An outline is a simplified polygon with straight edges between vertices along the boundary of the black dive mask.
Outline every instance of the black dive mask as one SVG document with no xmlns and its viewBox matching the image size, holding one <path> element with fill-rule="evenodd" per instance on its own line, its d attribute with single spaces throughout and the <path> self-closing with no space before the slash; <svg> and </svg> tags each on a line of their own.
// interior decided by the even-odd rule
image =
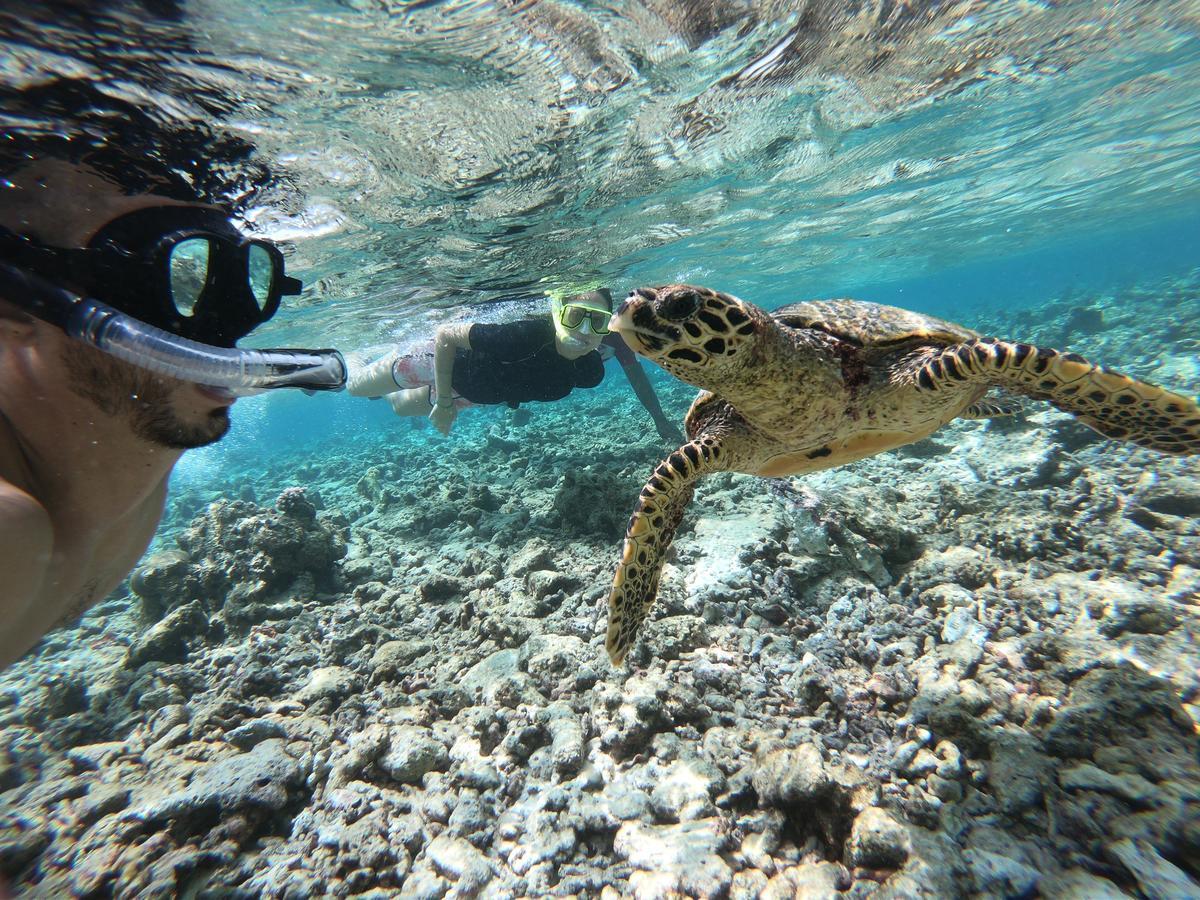
<svg viewBox="0 0 1200 900">
<path fill-rule="evenodd" d="M 47 246 L 0 228 L 0 257 L 61 284 L 68 284 L 134 318 L 193 341 L 218 347 L 229 347 L 276 313 L 282 296 L 300 294 L 301 282 L 285 275 L 282 254 L 273 244 L 244 237 L 221 211 L 191 206 L 147 207 L 113 219 L 96 233 L 85 250 Z"/>
</svg>

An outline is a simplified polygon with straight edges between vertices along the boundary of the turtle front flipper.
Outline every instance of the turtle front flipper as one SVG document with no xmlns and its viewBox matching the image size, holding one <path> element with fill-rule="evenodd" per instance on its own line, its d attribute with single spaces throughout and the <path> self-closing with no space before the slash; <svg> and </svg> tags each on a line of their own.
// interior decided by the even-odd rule
<svg viewBox="0 0 1200 900">
<path fill-rule="evenodd" d="M 942 349 L 914 371 L 919 388 L 933 391 L 965 381 L 996 386 L 1042 400 L 1078 417 L 1080 421 L 1109 438 L 1128 441 L 1161 452 L 1180 456 L 1200 453 L 1200 407 L 1191 399 L 1091 363 L 1077 354 L 987 338 L 974 339 Z"/>
<path fill-rule="evenodd" d="M 724 453 L 715 437 L 699 436 L 673 452 L 657 466 L 642 491 L 628 524 L 621 557 L 610 593 L 606 649 L 613 664 L 620 665 L 633 645 L 639 630 L 655 600 L 665 556 L 686 507 L 692 496 L 695 482 L 701 475 L 724 469 Z"/>
</svg>

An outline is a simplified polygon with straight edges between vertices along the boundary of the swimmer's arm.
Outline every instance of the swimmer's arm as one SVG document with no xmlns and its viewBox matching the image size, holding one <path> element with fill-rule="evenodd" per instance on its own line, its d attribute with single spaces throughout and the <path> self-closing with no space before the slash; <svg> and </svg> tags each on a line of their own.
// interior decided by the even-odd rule
<svg viewBox="0 0 1200 900">
<path fill-rule="evenodd" d="M 435 340 L 434 367 L 434 391 L 439 405 L 447 406 L 453 403 L 452 375 L 456 349 L 472 350 L 469 335 L 471 324 L 452 324 L 439 327 Z"/>
<path fill-rule="evenodd" d="M 54 533 L 49 515 L 39 502 L 23 491 L 0 480 L 0 573 L 4 573 L 0 580 L 0 668 L 5 667 L 20 657 L 43 636 L 32 615 L 47 580 L 54 544 Z"/>
<path fill-rule="evenodd" d="M 612 349 L 620 365 L 636 396 L 652 418 L 660 437 L 669 442 L 682 443 L 684 438 L 679 428 L 665 416 L 653 387 L 632 350 L 618 336 L 610 334 L 604 340 L 604 345 Z"/>
</svg>

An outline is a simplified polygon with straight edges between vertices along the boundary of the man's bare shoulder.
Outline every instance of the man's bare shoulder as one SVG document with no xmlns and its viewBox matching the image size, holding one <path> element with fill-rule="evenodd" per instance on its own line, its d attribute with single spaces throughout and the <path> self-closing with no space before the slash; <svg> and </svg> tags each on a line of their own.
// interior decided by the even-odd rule
<svg viewBox="0 0 1200 900">
<path fill-rule="evenodd" d="M 40 501 L 24 490 L 0 477 L 0 530 L 3 534 L 5 546 L 13 542 L 28 545 L 44 542 L 47 548 L 53 544 L 53 527 L 50 515 Z M 7 546 L 0 548 L 0 554 L 4 554 Z"/>
<path fill-rule="evenodd" d="M 6 573 L 5 580 L 11 583 L 15 581 L 30 587 L 42 580 L 41 575 L 49 564 L 54 544 L 54 529 L 50 515 L 38 500 L 20 488 L 0 479 L 0 570 Z M 23 572 L 27 577 L 12 577 Z"/>
</svg>

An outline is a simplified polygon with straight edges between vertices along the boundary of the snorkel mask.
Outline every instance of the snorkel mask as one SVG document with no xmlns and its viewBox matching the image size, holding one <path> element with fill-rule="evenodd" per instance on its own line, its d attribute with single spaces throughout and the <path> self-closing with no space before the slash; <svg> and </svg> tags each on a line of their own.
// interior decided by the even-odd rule
<svg viewBox="0 0 1200 900">
<path fill-rule="evenodd" d="M 553 324 L 560 343 L 570 349 L 576 350 L 590 347 L 594 343 L 586 339 L 588 335 L 603 335 L 608 333 L 608 322 L 612 315 L 611 304 L 611 295 L 607 289 L 601 288 L 584 293 L 566 296 L 560 294 L 552 295 L 551 306 Z"/>
<path fill-rule="evenodd" d="M 0 228 L 0 289 L 5 297 L 70 335 L 133 364 L 186 381 L 225 388 L 235 393 L 282 387 L 298 387 L 309 390 L 338 390 L 344 386 L 346 369 L 341 355 L 335 350 L 238 350 L 233 344 L 276 313 L 282 296 L 299 294 L 302 283 L 285 275 L 283 257 L 273 244 L 246 238 L 217 210 L 186 206 L 161 206 L 137 210 L 114 219 L 98 231 L 85 249 L 52 247 Z M 58 286 L 61 281 L 80 287 L 82 295 Z"/>
</svg>

